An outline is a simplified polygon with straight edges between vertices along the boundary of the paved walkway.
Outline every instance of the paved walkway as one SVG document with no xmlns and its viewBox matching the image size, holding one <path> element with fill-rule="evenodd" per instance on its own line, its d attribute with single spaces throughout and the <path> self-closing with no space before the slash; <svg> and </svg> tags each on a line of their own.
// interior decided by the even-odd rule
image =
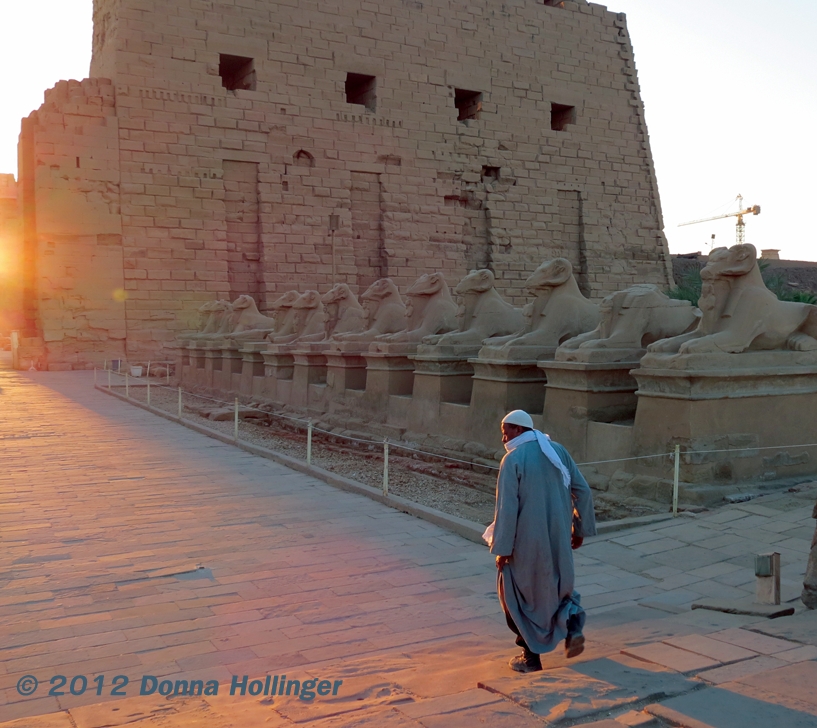
<svg viewBox="0 0 817 728">
<path fill-rule="evenodd" d="M 689 518 L 593 539 L 577 555 L 580 590 L 589 612 L 588 649 L 580 659 L 567 662 L 559 652 L 544 657 L 545 672 L 523 677 L 509 672 L 506 660 L 516 652 L 494 594 L 495 570 L 487 550 L 432 525 L 199 435 L 94 390 L 90 373 L 19 374 L 0 369 L 0 494 L 0 720 L 21 728 L 136 726 L 359 726 L 412 728 L 441 726 L 646 725 L 658 720 L 688 726 L 817 726 L 817 614 L 806 612 L 773 621 L 688 608 L 699 597 L 736 598 L 752 593 L 754 552 L 780 550 L 784 565 L 784 599 L 797 597 L 814 522 L 809 517 L 817 490 L 808 487 Z M 217 696 L 161 698 L 157 686 L 166 680 L 221 684 Z M 266 676 L 279 682 L 284 673 L 293 692 L 309 679 L 328 695 L 263 697 Z M 28 674 L 40 682 L 33 695 L 23 697 L 16 686 Z M 246 675 L 248 695 L 229 695 L 231 682 Z M 140 686 L 153 686 L 158 691 L 140 698 Z"/>
</svg>

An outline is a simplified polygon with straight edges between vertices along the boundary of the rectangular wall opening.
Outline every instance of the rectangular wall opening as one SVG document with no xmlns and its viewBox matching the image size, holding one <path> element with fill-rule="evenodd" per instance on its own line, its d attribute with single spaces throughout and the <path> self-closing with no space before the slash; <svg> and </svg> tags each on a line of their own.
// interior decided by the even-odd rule
<svg viewBox="0 0 817 728">
<path fill-rule="evenodd" d="M 495 182 L 499 181 L 500 177 L 500 168 L 493 166 L 483 166 L 481 172 L 481 177 L 483 182 Z"/>
<path fill-rule="evenodd" d="M 256 90 L 256 73 L 254 67 L 254 62 L 252 58 L 223 54 L 219 54 L 219 75 L 222 80 L 222 86 L 229 90 Z"/>
<path fill-rule="evenodd" d="M 471 119 L 479 119 L 482 108 L 482 101 L 483 93 L 461 89 L 454 89 L 455 101 L 455 106 L 458 112 L 458 121 L 463 121 Z"/>
<path fill-rule="evenodd" d="M 376 110 L 376 77 L 367 75 L 352 73 L 347 73 L 345 85 L 346 103 L 362 105 L 372 112 Z"/>
<path fill-rule="evenodd" d="M 575 124 L 577 119 L 576 108 L 577 107 L 553 103 L 551 105 L 551 129 L 555 131 L 563 131 L 567 129 L 568 125 Z"/>
</svg>

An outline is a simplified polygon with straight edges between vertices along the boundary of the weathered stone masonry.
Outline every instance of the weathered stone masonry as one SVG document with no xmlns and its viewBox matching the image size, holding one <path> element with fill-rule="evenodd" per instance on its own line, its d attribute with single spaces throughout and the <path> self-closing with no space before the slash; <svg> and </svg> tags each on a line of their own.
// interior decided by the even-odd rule
<svg viewBox="0 0 817 728">
<path fill-rule="evenodd" d="M 472 267 L 492 267 L 501 291 L 519 306 L 527 299 L 521 283 L 545 259 L 563 255 L 573 262 L 581 288 L 595 299 L 635 282 L 668 284 L 667 249 L 636 72 L 624 16 L 585 2 L 564 2 L 564 8 L 530 0 L 458 2 L 438 0 L 331 1 L 95 0 L 91 79 L 61 83 L 47 93 L 44 105 L 24 120 L 20 146 L 20 183 L 28 280 L 25 303 L 27 336 L 43 336 L 48 365 L 81 367 L 116 355 L 145 360 L 192 323 L 201 302 L 251 292 L 263 312 L 272 299 L 288 289 L 326 289 L 339 280 L 358 292 L 378 277 L 391 276 L 402 290 L 424 272 L 442 270 L 453 283 Z"/>
</svg>

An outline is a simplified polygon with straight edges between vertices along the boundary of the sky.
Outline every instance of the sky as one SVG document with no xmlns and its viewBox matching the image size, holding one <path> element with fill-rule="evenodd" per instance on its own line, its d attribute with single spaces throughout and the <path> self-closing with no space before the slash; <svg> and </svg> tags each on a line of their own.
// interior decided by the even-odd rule
<svg viewBox="0 0 817 728">
<path fill-rule="evenodd" d="M 714 233 L 718 247 L 735 243 L 735 217 L 678 228 L 678 223 L 737 211 L 736 196 L 742 193 L 745 206 L 761 205 L 761 215 L 746 218 L 746 239 L 759 249 L 776 248 L 787 259 L 817 260 L 817 228 L 810 224 L 811 204 L 816 192 L 817 148 L 814 137 L 817 118 L 817 0 L 610 0 L 606 5 L 612 11 L 626 13 L 639 76 L 664 216 L 665 230 L 673 254 L 708 250 Z M 0 67 L 6 68 L 4 101 L 0 109 L 0 173 L 16 173 L 16 146 L 21 118 L 42 104 L 43 91 L 62 79 L 87 77 L 91 54 L 92 0 L 3 0 L 0 4 Z"/>
</svg>

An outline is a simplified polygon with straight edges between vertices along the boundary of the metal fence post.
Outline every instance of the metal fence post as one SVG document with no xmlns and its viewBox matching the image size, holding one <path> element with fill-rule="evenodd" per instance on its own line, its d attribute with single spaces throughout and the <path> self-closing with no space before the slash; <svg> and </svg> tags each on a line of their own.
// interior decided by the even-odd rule
<svg viewBox="0 0 817 728">
<path fill-rule="evenodd" d="M 384 456 L 383 479 L 383 495 L 388 497 L 389 485 L 389 447 L 388 440 L 384 440 Z"/>
<path fill-rule="evenodd" d="M 235 398 L 234 421 L 234 438 L 237 442 L 239 438 L 239 405 L 238 398 Z"/>
<path fill-rule="evenodd" d="M 109 369 L 107 370 L 108 380 L 108 388 L 110 391 L 111 387 L 111 370 Z"/>
<path fill-rule="evenodd" d="M 673 512 L 673 517 L 677 517 L 678 511 L 679 478 L 680 456 L 680 445 L 676 444 L 674 454 L 674 471 L 673 494 L 672 506 Z"/>
<path fill-rule="evenodd" d="M 312 456 L 312 444 L 313 426 L 311 418 L 308 422 L 307 437 L 306 463 L 311 466 Z"/>
<path fill-rule="evenodd" d="M 16 370 L 20 368 L 19 355 L 19 331 L 11 331 L 11 346 L 12 364 L 12 368 Z"/>
<path fill-rule="evenodd" d="M 150 380 L 148 376 L 147 383 L 147 405 L 150 406 L 151 402 Z"/>
</svg>

